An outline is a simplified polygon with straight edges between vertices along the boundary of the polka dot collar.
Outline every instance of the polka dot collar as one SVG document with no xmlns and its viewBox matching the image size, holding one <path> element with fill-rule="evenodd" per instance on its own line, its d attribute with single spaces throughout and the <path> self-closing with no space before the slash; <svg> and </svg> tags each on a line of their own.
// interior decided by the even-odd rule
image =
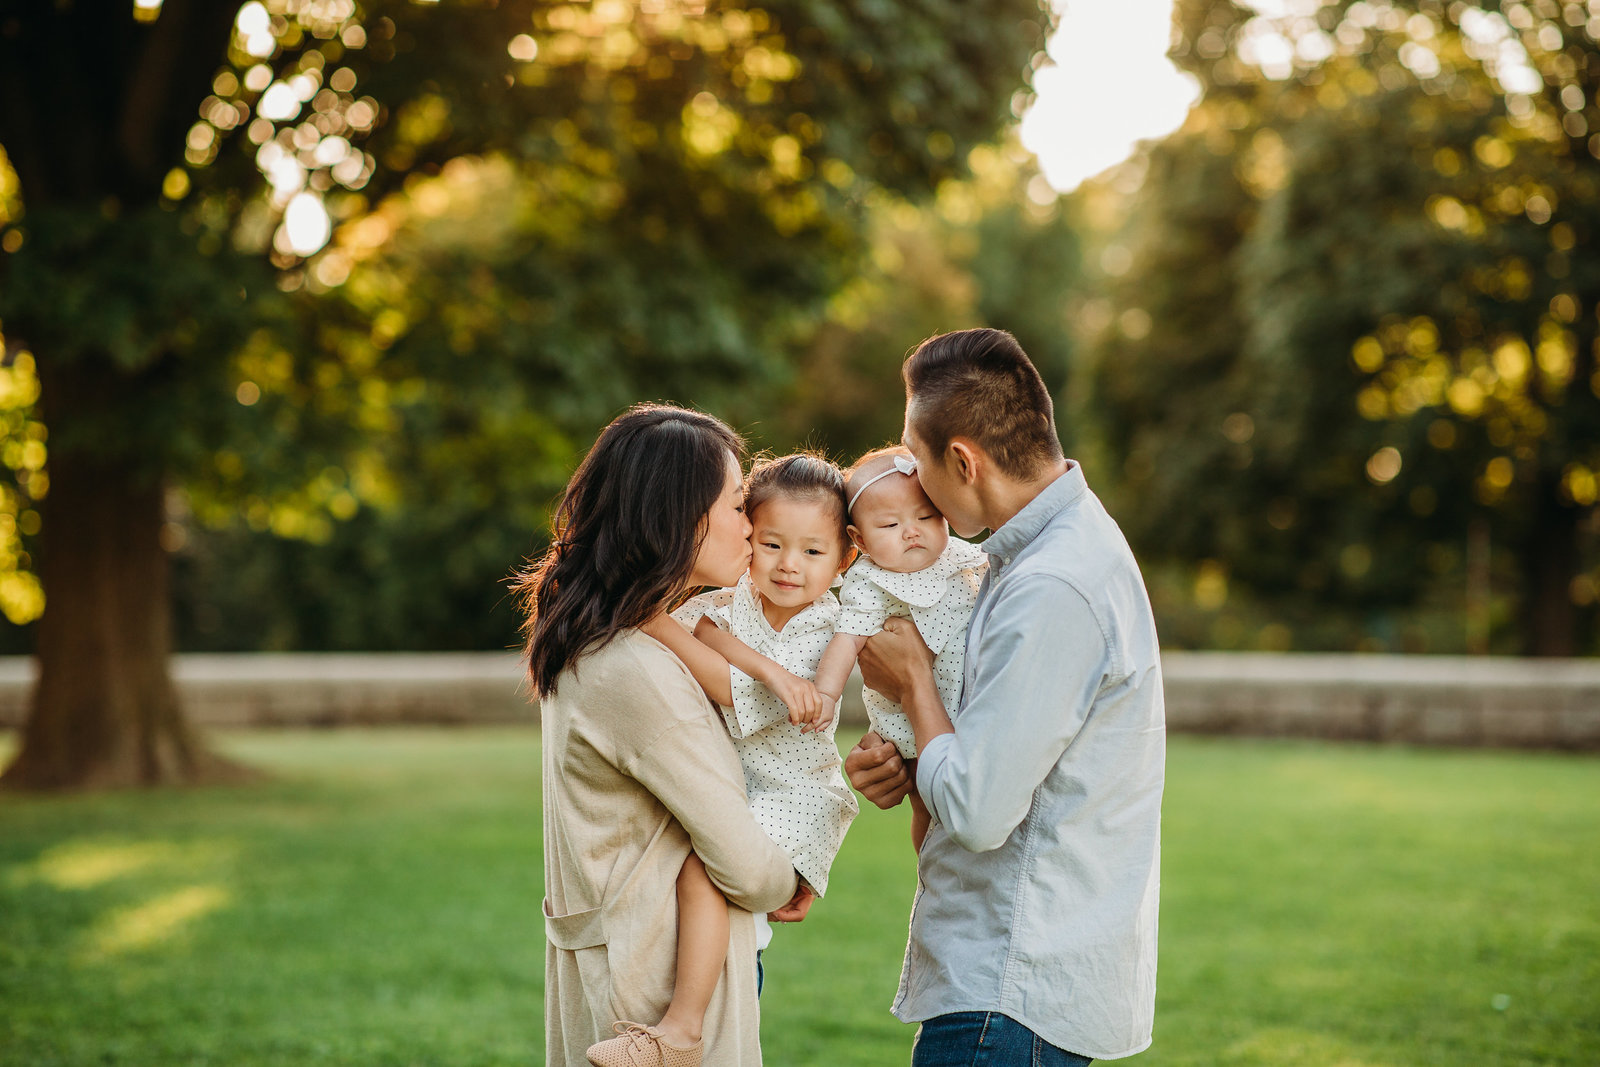
<svg viewBox="0 0 1600 1067">
<path fill-rule="evenodd" d="M 731 620 L 736 632 L 751 633 L 763 633 L 773 638 L 781 637 L 787 639 L 803 634 L 834 627 L 840 611 L 840 603 L 832 592 L 827 592 L 792 618 L 781 632 L 775 630 L 767 619 L 748 573 L 740 579 L 731 604 Z"/>
<path fill-rule="evenodd" d="M 950 587 L 949 580 L 956 572 L 984 567 L 988 560 L 980 547 L 951 535 L 943 552 L 931 565 L 919 571 L 904 573 L 886 570 L 864 555 L 853 565 L 852 572 L 860 570 L 861 576 L 911 606 L 926 608 L 938 603 Z"/>
</svg>

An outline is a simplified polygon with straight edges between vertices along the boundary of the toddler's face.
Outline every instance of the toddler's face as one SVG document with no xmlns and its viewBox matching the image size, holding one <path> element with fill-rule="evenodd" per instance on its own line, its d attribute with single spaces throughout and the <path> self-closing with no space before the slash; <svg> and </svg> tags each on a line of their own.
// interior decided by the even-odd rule
<svg viewBox="0 0 1600 1067">
<path fill-rule="evenodd" d="M 931 502 L 917 477 L 895 474 L 871 484 L 856 502 L 849 531 L 858 548 L 879 566 L 892 572 L 911 573 L 928 567 L 939 557 L 948 543 L 949 533 L 945 518 Z"/>
<path fill-rule="evenodd" d="M 839 537 L 836 513 L 820 500 L 776 496 L 760 504 L 751 518 L 753 527 L 751 542 L 753 553 L 749 569 L 753 585 L 764 598 L 779 608 L 800 609 L 824 595 L 841 569 L 844 550 Z"/>
</svg>

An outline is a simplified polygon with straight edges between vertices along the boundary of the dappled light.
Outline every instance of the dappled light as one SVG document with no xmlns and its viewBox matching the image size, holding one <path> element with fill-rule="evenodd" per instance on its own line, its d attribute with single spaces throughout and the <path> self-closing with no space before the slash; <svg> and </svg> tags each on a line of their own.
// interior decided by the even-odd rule
<svg viewBox="0 0 1600 1067">
<path fill-rule="evenodd" d="M 274 216 L 280 217 L 271 248 L 281 266 L 315 254 L 326 244 L 331 228 L 323 198 L 333 189 L 360 190 L 375 171 L 376 160 L 353 147 L 352 140 L 369 132 L 379 119 L 379 105 L 371 97 L 358 97 L 355 70 L 335 63 L 347 52 L 364 48 L 366 37 L 352 0 L 321 0 L 303 5 L 285 0 L 250 0 L 236 13 L 232 46 L 233 68 L 218 73 L 186 140 L 185 161 L 196 169 L 215 163 L 227 133 L 241 128 L 249 143 L 258 146 L 254 158 L 271 191 L 257 226 Z M 172 179 L 163 191 L 170 200 L 182 200 L 191 188 L 188 180 Z M 296 61 L 275 63 L 282 49 L 300 44 L 307 37 L 318 44 L 302 48 Z"/>
<path fill-rule="evenodd" d="M 169 4 L 126 37 L 127 56 L 165 73 L 90 62 L 31 72 L 42 98 L 77 81 L 98 86 L 94 100 L 140 99 L 138 130 L 98 110 L 60 128 L 15 174 L 55 174 L 79 147 L 106 158 L 80 182 L 25 183 L 0 166 L 0 271 L 0 317 L 78 391 L 53 417 L 50 478 L 81 470 L 108 487 L 139 481 L 154 516 L 143 537 L 109 540 L 153 554 L 113 569 L 164 582 L 163 552 L 177 581 L 244 597 L 239 606 L 179 600 L 178 642 L 299 644 L 308 620 L 350 643 L 372 642 L 371 623 L 390 630 L 389 642 L 505 645 L 502 572 L 537 545 L 551 498 L 596 420 L 634 395 L 676 395 L 711 409 L 794 410 L 781 396 L 829 305 L 867 249 L 868 214 L 894 201 L 917 213 L 935 194 L 965 230 L 970 262 L 984 217 L 1020 198 L 1030 227 L 1059 217 L 1053 195 L 1031 170 L 982 202 L 960 190 L 973 150 L 996 139 L 1006 103 L 1023 91 L 1048 21 L 1033 0 L 1006 0 L 977 23 L 959 3 L 832 9 L 646 0 L 503 5 L 250 0 L 226 11 Z M 20 495 L 15 590 L 32 581 L 52 532 Z M 265 560 L 313 546 L 333 569 L 256 588 Z M 270 542 L 215 584 L 215 538 Z M 99 496 L 54 493 L 57 532 Z M 142 622 L 73 632 L 163 634 L 166 628 Z M 421 597 L 462 606 L 429 621 Z M 51 621 L 11 595 L 12 618 Z M 248 622 L 258 610 L 287 613 L 295 622 Z M 39 17 L 78 33 L 65 8 Z M 404 608 L 372 590 L 407 586 Z M 437 519 L 416 523 L 410 510 L 426 499 Z M 311 605 L 327 595 L 346 605 L 330 612 Z M 96 382 L 115 382 L 112 399 L 95 395 Z M 91 462 L 71 468 L 74 441 Z M 79 610 L 52 592 L 55 612 Z"/>
<path fill-rule="evenodd" d="M 187 882 L 197 873 L 235 862 L 237 849 L 220 840 L 115 840 L 99 838 L 72 838 L 50 847 L 29 863 L 12 866 L 6 873 L 6 886 L 12 891 L 26 891 L 38 885 L 66 893 L 90 894 L 110 888 L 135 891 L 137 900 L 102 912 L 91 927 L 83 931 L 74 951 L 75 958 L 97 966 L 124 954 L 162 947 L 184 935 L 202 920 L 232 903 L 234 893 L 223 884 L 209 881 L 182 885 L 175 888 L 155 888 L 176 878 Z"/>
<path fill-rule="evenodd" d="M 1135 547 L 1224 565 L 1238 594 L 1217 608 L 1215 595 L 1157 589 L 1156 600 L 1201 620 L 1194 641 L 1273 648 L 1287 623 L 1298 646 L 1327 624 L 1296 607 L 1311 596 L 1387 612 L 1399 626 L 1354 625 L 1344 640 L 1368 649 L 1483 648 L 1489 613 L 1502 649 L 1592 650 L 1590 614 L 1600 562 L 1592 477 L 1600 462 L 1600 298 L 1584 268 L 1600 183 L 1594 72 L 1600 64 L 1600 4 L 1514 3 L 1500 5 L 1278 0 L 1237 8 L 1196 1 L 1176 4 L 1171 58 L 1206 87 L 1180 131 L 1102 178 L 1118 220 L 1102 224 L 1104 297 L 1086 300 L 1081 325 L 1097 343 L 1096 397 L 1126 407 L 1109 416 L 1112 461 L 1121 465 L 1120 514 L 1150 517 Z M 1238 413 L 1252 419 L 1252 435 L 1233 433 Z M 1197 520 L 1190 486 L 1205 484 Z"/>
<path fill-rule="evenodd" d="M 37 413 L 39 386 L 32 354 L 0 334 L 0 349 L 6 356 L 0 367 L 0 461 L 11 474 L 7 483 L 0 483 L 0 611 L 13 626 L 35 621 L 44 611 L 45 597 L 25 541 L 41 532 L 42 522 L 37 504 L 48 492 L 49 477 L 46 468 L 48 434 Z"/>
<path fill-rule="evenodd" d="M 230 904 L 234 895 L 225 886 L 212 884 L 198 884 L 170 891 L 136 905 L 119 909 L 108 915 L 85 937 L 84 954 L 90 960 L 153 948 L 180 937 L 197 923 Z"/>
<path fill-rule="evenodd" d="M 12 877 L 22 882 L 37 880 L 58 889 L 69 890 L 91 889 L 117 879 L 148 872 L 152 868 L 170 866 L 184 857 L 184 851 L 169 841 L 128 842 L 75 841 L 54 846 L 43 854 L 31 865 L 13 871 Z"/>
<path fill-rule="evenodd" d="M 844 461 L 907 434 L 905 358 L 924 337 L 981 325 L 1009 330 L 1030 357 L 1067 457 L 1133 553 L 1156 622 L 1140 685 L 1166 680 L 1160 984 L 1153 1063 L 1376 1067 L 1428 1061 L 1591 1063 L 1600 841 L 1589 687 L 1600 650 L 1600 0 L 358 0 L 135 0 L 117 7 L 29 0 L 0 16 L 0 636 L 11 729 L 0 738 L 0 1061 L 331 1064 L 539 1062 L 544 945 L 539 935 L 540 731 L 516 662 L 527 628 L 506 576 L 534 561 L 583 553 L 550 524 L 601 429 L 641 399 L 693 406 L 736 429 L 752 458 L 809 448 Z M 904 1063 L 913 1033 L 885 1012 L 906 947 L 903 907 L 919 884 L 906 811 L 862 808 L 828 894 L 804 925 L 779 929 L 760 1009 L 770 1062 Z M 1273 740 L 1180 737 L 1192 730 L 1275 733 Z"/>
<path fill-rule="evenodd" d="M 173 1062 L 205 1059 L 234 1065 L 540 1062 L 543 950 L 538 928 L 539 734 L 527 729 L 389 729 L 237 732 L 229 746 L 280 777 L 259 789 L 0 804 L 0 934 L 7 944 L 6 1053 L 21 1063 L 73 1057 L 89 1062 L 157 1047 Z M 1598 922 L 1589 904 L 1600 867 L 1595 761 L 1561 755 L 1172 737 L 1168 754 L 1163 845 L 1160 981 L 1151 1062 L 1305 1067 L 1411 1064 L 1436 1053 L 1498 1066 L 1525 1061 L 1587 1062 L 1595 1041 L 1583 1027 Z M 761 1029 L 769 1063 L 905 1064 L 914 1032 L 887 1013 L 903 955 L 905 906 L 917 882 L 903 809 L 863 812 L 844 843 L 827 898 L 767 952 Z M 88 820 L 117 823 L 132 838 L 86 840 L 108 850 L 201 836 L 240 844 L 227 880 L 208 870 L 150 867 L 62 895 L 10 874 L 80 835 Z M 118 921 L 118 949 L 90 952 Z M 817 993 L 806 982 L 826 972 L 829 988 Z"/>
<path fill-rule="evenodd" d="M 123 65 L 68 56 L 56 70 L 3 36 L 4 57 L 48 98 L 138 100 L 139 121 L 91 107 L 36 147 L 0 120 L 0 314 L 4 327 L 0 611 L 21 626 L 84 608 L 40 584 L 52 531 L 118 529 L 90 552 L 124 557 L 57 572 L 151 576 L 139 595 L 82 599 L 109 617 L 123 605 L 165 604 L 167 574 L 176 582 L 180 647 L 501 647 L 517 640 L 497 583 L 510 561 L 540 551 L 550 504 L 599 424 L 642 395 L 693 403 L 747 429 L 755 447 L 859 451 L 901 432 L 899 359 L 918 337 L 979 322 L 1013 329 L 1053 390 L 1064 438 L 1149 564 L 1163 633 L 1172 646 L 1570 653 L 1599 648 L 1600 317 L 1591 261 L 1600 200 L 1599 3 L 1273 0 L 1047 6 L 1007 0 L 978 19 L 953 0 L 914 5 L 707 4 L 696 0 L 561 0 L 533 5 L 253 0 L 203 18 L 193 6 L 141 3 L 122 9 Z M 165 635 L 160 617 L 71 633 Z M 38 18 L 71 34 L 69 9 L 40 5 Z M 59 399 L 46 435 L 37 400 Z M 117 525 L 138 510 L 143 536 Z"/>
</svg>

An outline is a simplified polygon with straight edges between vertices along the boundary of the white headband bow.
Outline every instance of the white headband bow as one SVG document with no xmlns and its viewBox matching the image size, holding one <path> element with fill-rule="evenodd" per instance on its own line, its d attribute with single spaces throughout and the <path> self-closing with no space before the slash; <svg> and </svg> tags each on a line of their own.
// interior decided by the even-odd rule
<svg viewBox="0 0 1600 1067">
<path fill-rule="evenodd" d="M 863 493 L 874 484 L 884 478 L 897 473 L 907 476 L 911 476 L 915 474 L 917 467 L 915 459 L 904 455 L 896 454 L 893 458 L 892 466 L 869 479 L 857 489 L 847 505 L 847 511 L 853 511 L 856 502 Z"/>
</svg>

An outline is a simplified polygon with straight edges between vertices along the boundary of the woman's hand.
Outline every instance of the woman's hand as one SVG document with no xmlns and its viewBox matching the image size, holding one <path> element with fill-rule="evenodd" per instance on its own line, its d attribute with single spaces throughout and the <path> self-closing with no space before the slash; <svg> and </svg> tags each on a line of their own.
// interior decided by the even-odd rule
<svg viewBox="0 0 1600 1067">
<path fill-rule="evenodd" d="M 868 732 L 849 753 L 844 763 L 844 769 L 853 787 L 876 806 L 887 809 L 898 805 L 909 792 L 911 785 L 910 773 L 894 744 L 883 739 L 875 732 Z"/>
<path fill-rule="evenodd" d="M 797 890 L 793 898 L 782 907 L 767 914 L 771 922 L 802 922 L 816 898 L 815 891 L 800 878 Z"/>
<path fill-rule="evenodd" d="M 772 669 L 761 680 L 780 699 L 789 710 L 789 721 L 793 724 L 802 726 L 805 731 L 821 729 L 832 719 L 832 707 L 825 708 L 825 699 L 812 682 L 802 678 L 773 663 Z"/>
</svg>

